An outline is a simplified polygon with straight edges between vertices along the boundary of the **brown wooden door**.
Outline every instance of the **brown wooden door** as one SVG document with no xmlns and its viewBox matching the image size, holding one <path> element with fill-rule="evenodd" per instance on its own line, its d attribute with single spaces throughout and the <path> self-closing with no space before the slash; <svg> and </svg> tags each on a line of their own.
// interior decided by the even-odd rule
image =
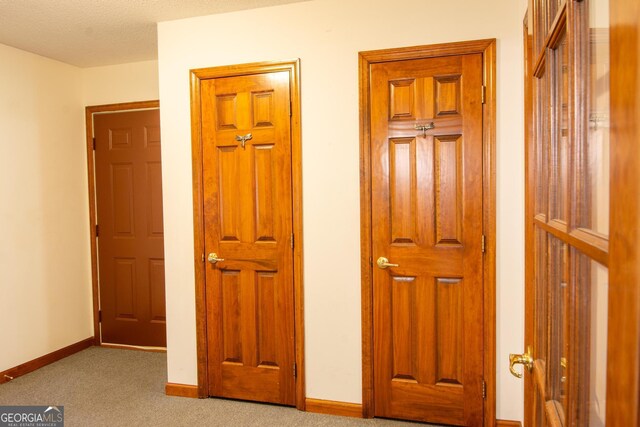
<svg viewBox="0 0 640 427">
<path fill-rule="evenodd" d="M 202 80 L 201 88 L 204 198 L 205 250 L 209 259 L 215 253 L 222 261 L 208 262 L 206 274 L 209 395 L 291 405 L 295 403 L 294 378 L 294 319 L 291 154 L 289 72 L 273 72 L 262 74 Z"/>
<path fill-rule="evenodd" d="M 152 110 L 94 114 L 97 219 L 99 228 L 98 240 L 101 323 L 101 342 L 133 345 L 166 347 L 166 337 L 163 225 L 159 109 Z"/>
<path fill-rule="evenodd" d="M 374 372 L 375 415 L 457 425 L 479 426 L 483 420 L 482 388 L 483 357 L 482 198 L 482 56 L 475 54 L 373 64 L 371 70 L 372 197 Z M 381 256 L 398 266 L 381 268 L 376 264 Z M 421 130 L 416 127 L 432 124 L 434 129 Z"/>
</svg>

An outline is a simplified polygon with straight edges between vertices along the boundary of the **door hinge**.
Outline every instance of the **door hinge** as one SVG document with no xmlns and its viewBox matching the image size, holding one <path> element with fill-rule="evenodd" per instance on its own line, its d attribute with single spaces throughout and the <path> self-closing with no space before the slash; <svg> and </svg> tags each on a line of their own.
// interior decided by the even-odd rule
<svg viewBox="0 0 640 427">
<path fill-rule="evenodd" d="M 290 101 L 290 107 L 289 114 L 290 112 L 290 117 L 292 117 L 292 101 Z"/>
<path fill-rule="evenodd" d="M 295 363 L 293 363 L 293 377 L 296 378 L 297 378 L 297 364 Z"/>
<path fill-rule="evenodd" d="M 483 400 L 486 400 L 486 383 L 483 379 L 482 381 L 482 396 Z"/>
<path fill-rule="evenodd" d="M 97 238 L 99 235 L 99 226 L 97 223 L 95 226 L 95 234 Z"/>
<path fill-rule="evenodd" d="M 202 253 L 202 261 L 204 264 L 205 260 L 205 255 L 206 254 Z"/>
<path fill-rule="evenodd" d="M 483 85 L 482 87 L 482 91 L 481 98 L 482 104 L 485 104 L 486 100 L 486 86 Z"/>
<path fill-rule="evenodd" d="M 485 253 L 486 248 L 485 241 L 485 235 L 482 235 L 481 240 L 481 249 L 482 253 Z"/>
<path fill-rule="evenodd" d="M 92 145 L 94 152 L 96 149 L 96 139 L 97 138 L 93 137 L 92 141 Z"/>
<path fill-rule="evenodd" d="M 102 321 L 102 312 L 100 309 L 98 312 L 98 320 L 100 324 Z"/>
<path fill-rule="evenodd" d="M 294 249 L 294 233 L 291 233 L 290 240 L 291 249 Z"/>
</svg>

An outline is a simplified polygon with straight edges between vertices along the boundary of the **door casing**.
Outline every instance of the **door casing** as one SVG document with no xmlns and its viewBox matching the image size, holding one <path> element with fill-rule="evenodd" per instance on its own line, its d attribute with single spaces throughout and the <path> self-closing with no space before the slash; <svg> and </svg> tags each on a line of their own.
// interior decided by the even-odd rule
<svg viewBox="0 0 640 427">
<path fill-rule="evenodd" d="M 98 276 L 97 239 L 96 229 L 97 219 L 95 175 L 94 150 L 94 134 L 93 115 L 97 113 L 134 111 L 134 110 L 155 109 L 159 108 L 159 100 L 151 100 L 147 101 L 87 106 L 85 110 L 86 149 L 87 155 L 89 210 L 90 240 L 92 287 L 93 317 L 94 333 L 94 345 L 98 346 L 102 345 L 101 339 L 100 326 L 99 283 Z M 140 349 L 151 351 L 159 351 L 163 352 L 167 350 L 153 347 L 149 348 L 145 347 Z M 106 345 L 110 347 L 128 347 L 117 345 Z"/>
<path fill-rule="evenodd" d="M 484 379 L 486 385 L 484 407 L 484 426 L 489 427 L 494 425 L 495 415 L 496 386 L 495 381 L 496 348 L 495 325 L 496 310 L 495 295 L 495 261 L 496 223 L 495 218 L 496 204 L 495 197 L 496 71 L 496 39 L 486 39 L 482 40 L 359 52 L 360 135 L 360 177 L 361 273 L 363 389 L 362 393 L 363 417 L 373 417 L 374 412 L 373 347 L 373 301 L 371 195 L 371 151 L 370 110 L 371 106 L 370 93 L 370 65 L 377 63 L 454 55 L 475 54 L 482 54 L 484 95 L 483 114 L 483 231 L 485 238 L 485 249 L 483 263 L 483 279 L 484 293 L 483 300 L 484 322 Z"/>
<path fill-rule="evenodd" d="M 195 271 L 198 386 L 198 397 L 208 397 L 208 379 L 206 317 L 206 303 L 205 280 L 206 262 L 204 256 L 204 215 L 203 196 L 204 192 L 201 124 L 200 85 L 201 80 L 284 71 L 288 71 L 290 80 L 292 165 L 293 229 L 295 240 L 293 258 L 295 354 L 296 368 L 295 388 L 296 392 L 296 409 L 305 410 L 304 330 L 303 305 L 303 278 L 302 191 L 301 135 L 300 118 L 300 60 L 263 62 L 198 69 L 191 70 L 191 111 L 193 204 L 194 220 L 194 261 Z"/>
</svg>

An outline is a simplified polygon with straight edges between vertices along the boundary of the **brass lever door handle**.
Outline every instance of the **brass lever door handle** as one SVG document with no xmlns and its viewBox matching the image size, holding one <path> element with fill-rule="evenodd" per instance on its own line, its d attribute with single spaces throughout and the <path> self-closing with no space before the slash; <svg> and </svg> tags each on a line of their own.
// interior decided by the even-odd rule
<svg viewBox="0 0 640 427">
<path fill-rule="evenodd" d="M 377 266 L 382 269 L 385 269 L 391 267 L 397 267 L 400 265 L 396 264 L 389 263 L 389 260 L 385 257 L 379 257 L 377 260 Z"/>
<path fill-rule="evenodd" d="M 225 260 L 223 259 L 218 257 L 216 253 L 210 253 L 207 258 L 208 262 L 214 265 L 218 262 L 221 262 Z"/>
<path fill-rule="evenodd" d="M 509 369 L 511 374 L 518 378 L 522 378 L 523 374 L 515 370 L 514 367 L 517 364 L 522 364 L 527 370 L 531 371 L 533 368 L 533 359 L 531 355 L 531 349 L 529 346 L 526 353 L 522 354 L 509 354 Z"/>
</svg>

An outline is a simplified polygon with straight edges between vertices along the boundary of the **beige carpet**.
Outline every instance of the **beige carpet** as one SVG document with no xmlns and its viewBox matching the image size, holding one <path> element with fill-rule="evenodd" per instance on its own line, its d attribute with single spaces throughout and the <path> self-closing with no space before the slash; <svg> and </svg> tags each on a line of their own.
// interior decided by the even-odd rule
<svg viewBox="0 0 640 427">
<path fill-rule="evenodd" d="M 197 399 L 169 397 L 164 394 L 164 386 L 166 382 L 166 354 L 93 347 L 0 386 L 0 405 L 64 405 L 66 426 L 253 426 L 426 426 L 422 424 L 379 419 L 359 419 L 307 413 L 292 408 L 219 399 Z"/>
</svg>

